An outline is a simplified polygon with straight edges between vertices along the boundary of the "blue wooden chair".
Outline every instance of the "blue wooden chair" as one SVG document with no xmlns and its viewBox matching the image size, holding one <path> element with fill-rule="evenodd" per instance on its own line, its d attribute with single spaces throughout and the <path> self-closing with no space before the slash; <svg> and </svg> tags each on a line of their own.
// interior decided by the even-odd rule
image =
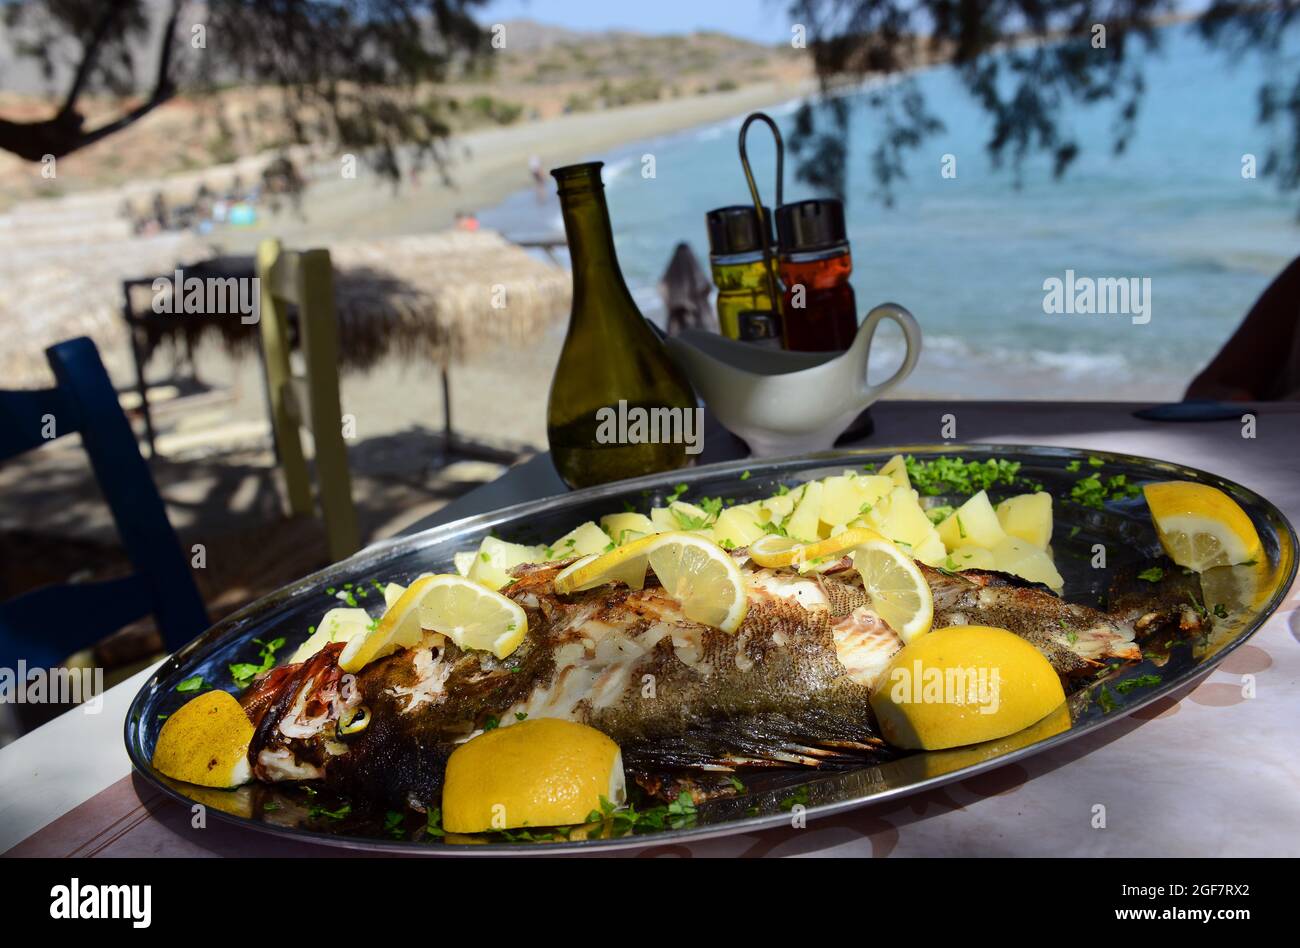
<svg viewBox="0 0 1300 948">
<path fill-rule="evenodd" d="M 110 507 L 124 549 L 135 571 L 129 576 L 105 581 L 46 586 L 0 604 L 0 666 L 14 668 L 21 658 L 30 667 L 52 667 L 70 655 L 152 612 L 167 650 L 173 650 L 201 633 L 210 623 L 177 537 L 166 516 L 164 505 L 93 341 L 81 336 L 45 350 L 59 387 L 53 389 L 0 392 L 0 463 L 62 436 L 79 431 L 103 496 Z"/>
</svg>

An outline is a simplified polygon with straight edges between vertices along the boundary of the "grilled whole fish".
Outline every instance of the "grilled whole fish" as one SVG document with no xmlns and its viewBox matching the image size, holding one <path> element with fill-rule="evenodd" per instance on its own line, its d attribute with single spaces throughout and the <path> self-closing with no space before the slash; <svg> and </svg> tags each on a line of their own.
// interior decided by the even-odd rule
<svg viewBox="0 0 1300 948">
<path fill-rule="evenodd" d="M 847 559 L 819 574 L 744 566 L 750 608 L 741 629 L 733 635 L 689 621 L 652 577 L 641 591 L 614 584 L 564 597 L 555 594 L 553 580 L 565 563 L 520 567 L 505 593 L 528 612 L 528 633 L 520 647 L 504 660 L 482 651 L 464 651 L 439 634 L 428 631 L 420 644 L 370 664 L 353 678 L 338 669 L 339 642 L 303 663 L 274 669 L 255 682 L 241 699 L 256 728 L 249 761 L 260 780 L 324 780 L 341 792 L 388 805 L 424 807 L 438 801 L 446 758 L 458 744 L 490 727 L 532 717 L 578 719 L 606 733 L 620 745 L 629 775 L 651 793 L 675 793 L 684 786 L 702 798 L 736 769 L 853 766 L 886 759 L 893 753 L 880 738 L 867 700 L 902 641 L 871 609 L 860 578 Z M 935 599 L 935 626 L 964 623 L 1002 625 L 1032 642 L 1064 676 L 1096 667 L 1106 659 L 1139 659 L 1132 623 L 991 573 L 926 571 Z M 370 723 L 349 738 L 338 725 L 364 707 Z"/>
</svg>

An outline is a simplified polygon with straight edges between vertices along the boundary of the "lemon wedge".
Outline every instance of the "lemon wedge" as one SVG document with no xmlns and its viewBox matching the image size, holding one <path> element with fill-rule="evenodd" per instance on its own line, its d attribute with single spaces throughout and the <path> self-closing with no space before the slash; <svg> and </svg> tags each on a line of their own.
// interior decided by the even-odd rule
<svg viewBox="0 0 1300 948">
<path fill-rule="evenodd" d="M 455 575 L 432 576 L 421 597 L 418 618 L 420 627 L 445 635 L 463 649 L 478 649 L 490 652 L 498 658 L 504 658 L 518 648 L 527 632 L 527 616 L 523 609 L 512 600 L 471 580 Z"/>
<path fill-rule="evenodd" d="M 602 796 L 618 807 L 626 802 L 626 789 L 620 747 L 602 732 L 573 721 L 540 718 L 489 730 L 458 747 L 447 760 L 442 798 L 442 826 L 448 833 L 475 833 L 522 827 L 544 827 L 585 823 L 593 810 L 600 810 Z"/>
<path fill-rule="evenodd" d="M 357 672 L 371 662 L 403 648 L 412 648 L 423 638 L 419 618 L 419 608 L 425 592 L 436 577 L 428 574 L 415 580 L 365 633 L 351 637 L 339 657 L 339 667 L 346 672 Z"/>
<path fill-rule="evenodd" d="M 644 586 L 649 550 L 661 537 L 682 535 L 678 533 L 659 533 L 637 539 L 602 554 L 591 554 L 576 561 L 557 575 L 554 581 L 556 592 L 565 595 L 618 581 L 627 584 L 630 588 L 638 590 Z"/>
<path fill-rule="evenodd" d="M 878 535 L 858 546 L 854 553 L 854 564 L 861 576 L 873 609 L 906 645 L 929 630 L 933 620 L 933 600 L 929 585 L 911 558 L 890 541 Z"/>
<path fill-rule="evenodd" d="M 1221 490 L 1208 485 L 1183 480 L 1145 485 L 1143 491 L 1161 544 L 1172 560 L 1179 565 L 1200 572 L 1216 566 L 1235 565 L 1255 559 L 1261 551 L 1261 541 L 1251 519 L 1236 502 Z"/>
<path fill-rule="evenodd" d="M 869 700 L 887 742 L 901 748 L 934 750 L 966 745 L 1006 737 L 1040 721 L 1064 704 L 1065 696 L 1059 677 L 1045 657 L 1031 644 L 1006 629 L 982 626 L 955 626 L 938 629 L 898 651 Z"/>
<path fill-rule="evenodd" d="M 339 658 L 339 667 L 346 672 L 356 672 L 371 662 L 403 648 L 411 648 L 420 643 L 425 629 L 442 633 L 462 648 L 488 651 L 503 659 L 518 647 L 527 632 L 527 619 L 523 609 L 511 600 L 473 580 L 458 575 L 428 574 L 417 578 L 396 600 L 366 634 L 350 639 Z"/>
<path fill-rule="evenodd" d="M 827 539 L 811 543 L 802 543 L 795 539 L 773 535 L 766 535 L 750 545 L 749 552 L 750 559 L 759 566 L 771 568 L 798 566 L 827 557 L 848 552 L 865 543 L 882 538 L 878 532 L 865 527 L 857 527 L 848 529 Z"/>
<path fill-rule="evenodd" d="M 685 618 L 729 632 L 736 631 L 743 620 L 747 607 L 744 579 L 732 556 L 710 539 L 691 533 L 675 531 L 661 533 L 639 539 L 607 553 L 577 561 L 557 575 L 554 588 L 562 595 L 617 581 L 625 582 L 633 589 L 643 588 L 647 566 L 652 568 L 666 592 L 680 603 Z"/>
<path fill-rule="evenodd" d="M 151 764 L 162 774 L 175 780 L 207 787 L 230 788 L 249 782 L 252 776 L 247 754 L 254 731 L 253 725 L 236 699 L 226 691 L 214 690 L 190 700 L 167 718 L 158 736 Z"/>
</svg>

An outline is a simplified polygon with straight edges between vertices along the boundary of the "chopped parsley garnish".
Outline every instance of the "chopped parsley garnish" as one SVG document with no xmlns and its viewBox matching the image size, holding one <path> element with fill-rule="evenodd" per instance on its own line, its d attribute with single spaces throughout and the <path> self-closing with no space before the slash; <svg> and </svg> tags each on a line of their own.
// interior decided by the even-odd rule
<svg viewBox="0 0 1300 948">
<path fill-rule="evenodd" d="M 721 512 L 723 505 L 723 501 L 721 497 L 706 497 L 701 499 L 698 505 L 709 517 L 715 519 Z"/>
<path fill-rule="evenodd" d="M 941 457 L 930 460 L 919 460 L 909 454 L 904 459 L 906 470 L 913 487 L 921 494 L 933 496 L 949 492 L 970 495 L 1001 485 L 1015 485 L 1021 462 L 990 458 L 985 461 L 967 461 L 960 458 Z"/>
<path fill-rule="evenodd" d="M 204 681 L 201 675 L 196 675 L 183 681 L 176 686 L 175 691 L 184 693 L 197 691 L 203 687 Z"/>
<path fill-rule="evenodd" d="M 285 639 L 281 636 L 269 641 L 253 638 L 253 642 L 261 646 L 258 663 L 235 663 L 228 666 L 234 683 L 241 688 L 245 687 L 260 674 L 269 670 L 275 665 L 275 652 L 285 644 Z"/>
<path fill-rule="evenodd" d="M 1104 713 L 1109 713 L 1117 707 L 1117 703 L 1114 696 L 1104 683 L 1098 692 L 1097 699 L 1098 704 L 1102 709 Z"/>
<path fill-rule="evenodd" d="M 709 522 L 709 518 L 707 514 L 701 517 L 694 516 L 675 509 L 671 512 L 681 529 L 688 530 L 703 529 Z"/>
<path fill-rule="evenodd" d="M 1212 610 L 1212 614 L 1216 617 L 1222 619 L 1227 619 L 1229 614 L 1226 608 L 1222 603 L 1216 603 Z"/>
<path fill-rule="evenodd" d="M 313 819 L 325 818 L 336 821 L 346 818 L 351 812 L 351 807 L 350 803 L 346 803 L 334 811 L 329 810 L 319 805 L 312 805 L 309 809 L 309 817 Z"/>
<path fill-rule="evenodd" d="M 759 527 L 764 533 L 782 536 L 787 536 L 784 526 L 776 524 L 770 521 L 768 521 L 759 525 Z"/>
<path fill-rule="evenodd" d="M 1098 468 L 1102 467 L 1104 463 L 1102 459 L 1096 456 L 1090 456 L 1088 458 L 1088 463 L 1091 467 Z"/>
<path fill-rule="evenodd" d="M 676 799 L 668 804 L 640 811 L 632 804 L 620 809 L 602 795 L 599 809 L 590 811 L 586 823 L 608 823 L 612 836 L 661 831 L 665 829 L 679 829 L 690 825 L 695 821 L 697 810 L 689 792 L 682 791 Z"/>
<path fill-rule="evenodd" d="M 384 831 L 394 839 L 403 839 L 406 835 L 406 829 L 402 826 L 404 819 L 404 815 L 398 811 L 388 810 L 385 816 L 384 823 Z"/>
<path fill-rule="evenodd" d="M 688 489 L 688 485 L 680 482 L 666 498 L 666 503 L 670 504 L 679 499 L 682 495 L 686 493 Z"/>
<path fill-rule="evenodd" d="M 425 837 L 445 837 L 445 832 L 441 826 L 441 809 L 438 807 L 429 807 L 426 814 Z"/>
<path fill-rule="evenodd" d="M 925 512 L 929 520 L 936 525 L 940 523 L 955 511 L 951 505 L 945 505 L 927 509 Z M 864 505 L 869 509 L 870 505 Z"/>
<path fill-rule="evenodd" d="M 1165 573 L 1164 569 L 1158 566 L 1153 566 L 1137 574 L 1137 578 L 1152 583 L 1158 582 L 1164 578 Z"/>
<path fill-rule="evenodd" d="M 489 715 L 485 721 L 483 727 L 484 732 L 490 731 L 499 727 L 499 720 L 497 717 Z"/>
<path fill-rule="evenodd" d="M 776 495 L 779 496 L 783 496 L 789 493 L 790 489 L 787 485 L 783 484 L 777 484 Z"/>
<path fill-rule="evenodd" d="M 741 474 L 739 479 L 742 481 L 748 480 L 751 476 L 751 473 L 748 469 Z"/>
<path fill-rule="evenodd" d="M 515 715 L 517 721 L 521 721 L 525 720 L 528 716 L 527 712 L 516 712 Z"/>
<path fill-rule="evenodd" d="M 1076 459 L 1071 461 L 1065 466 L 1065 470 L 1072 473 L 1080 471 L 1081 462 Z"/>
<path fill-rule="evenodd" d="M 1137 688 L 1144 687 L 1150 687 L 1160 683 L 1162 679 L 1159 675 L 1151 674 L 1146 674 L 1118 682 L 1115 686 L 1116 693 L 1125 694 Z"/>
<path fill-rule="evenodd" d="M 802 785 L 795 790 L 791 795 L 783 799 L 780 804 L 781 809 L 791 811 L 795 805 L 806 805 L 809 801 L 809 793 L 807 785 Z"/>
<path fill-rule="evenodd" d="M 729 776 L 729 780 L 733 788 L 739 793 L 744 793 L 746 790 L 745 786 L 739 778 L 733 774 Z"/>
</svg>

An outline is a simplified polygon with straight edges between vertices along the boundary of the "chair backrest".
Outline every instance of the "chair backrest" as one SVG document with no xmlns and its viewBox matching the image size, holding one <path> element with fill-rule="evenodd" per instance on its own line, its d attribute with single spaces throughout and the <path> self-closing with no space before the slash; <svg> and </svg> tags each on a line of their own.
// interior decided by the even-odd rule
<svg viewBox="0 0 1300 948">
<path fill-rule="evenodd" d="M 338 334 L 331 265 L 328 250 L 283 251 L 276 240 L 262 240 L 257 253 L 257 272 L 260 283 L 260 322 L 270 403 L 276 442 L 291 513 L 310 516 L 313 512 L 312 492 L 299 430 L 306 427 L 313 435 L 320 505 L 325 523 L 329 556 L 338 561 L 359 549 L 359 534 L 344 439 L 338 377 Z M 305 377 L 294 376 L 290 362 L 290 344 L 286 311 L 288 305 L 297 306 L 300 346 L 305 366 Z"/>
<path fill-rule="evenodd" d="M 70 654 L 152 612 L 167 649 L 174 650 L 202 632 L 210 622 L 178 539 L 167 518 L 166 510 L 93 341 L 81 336 L 45 350 L 59 387 L 40 391 L 0 391 L 0 462 L 41 446 L 58 437 L 79 432 L 102 494 L 109 507 L 134 573 L 121 579 L 43 587 L 0 604 L 0 666 L 13 667 L 20 658 L 31 667 L 52 667 Z"/>
</svg>

